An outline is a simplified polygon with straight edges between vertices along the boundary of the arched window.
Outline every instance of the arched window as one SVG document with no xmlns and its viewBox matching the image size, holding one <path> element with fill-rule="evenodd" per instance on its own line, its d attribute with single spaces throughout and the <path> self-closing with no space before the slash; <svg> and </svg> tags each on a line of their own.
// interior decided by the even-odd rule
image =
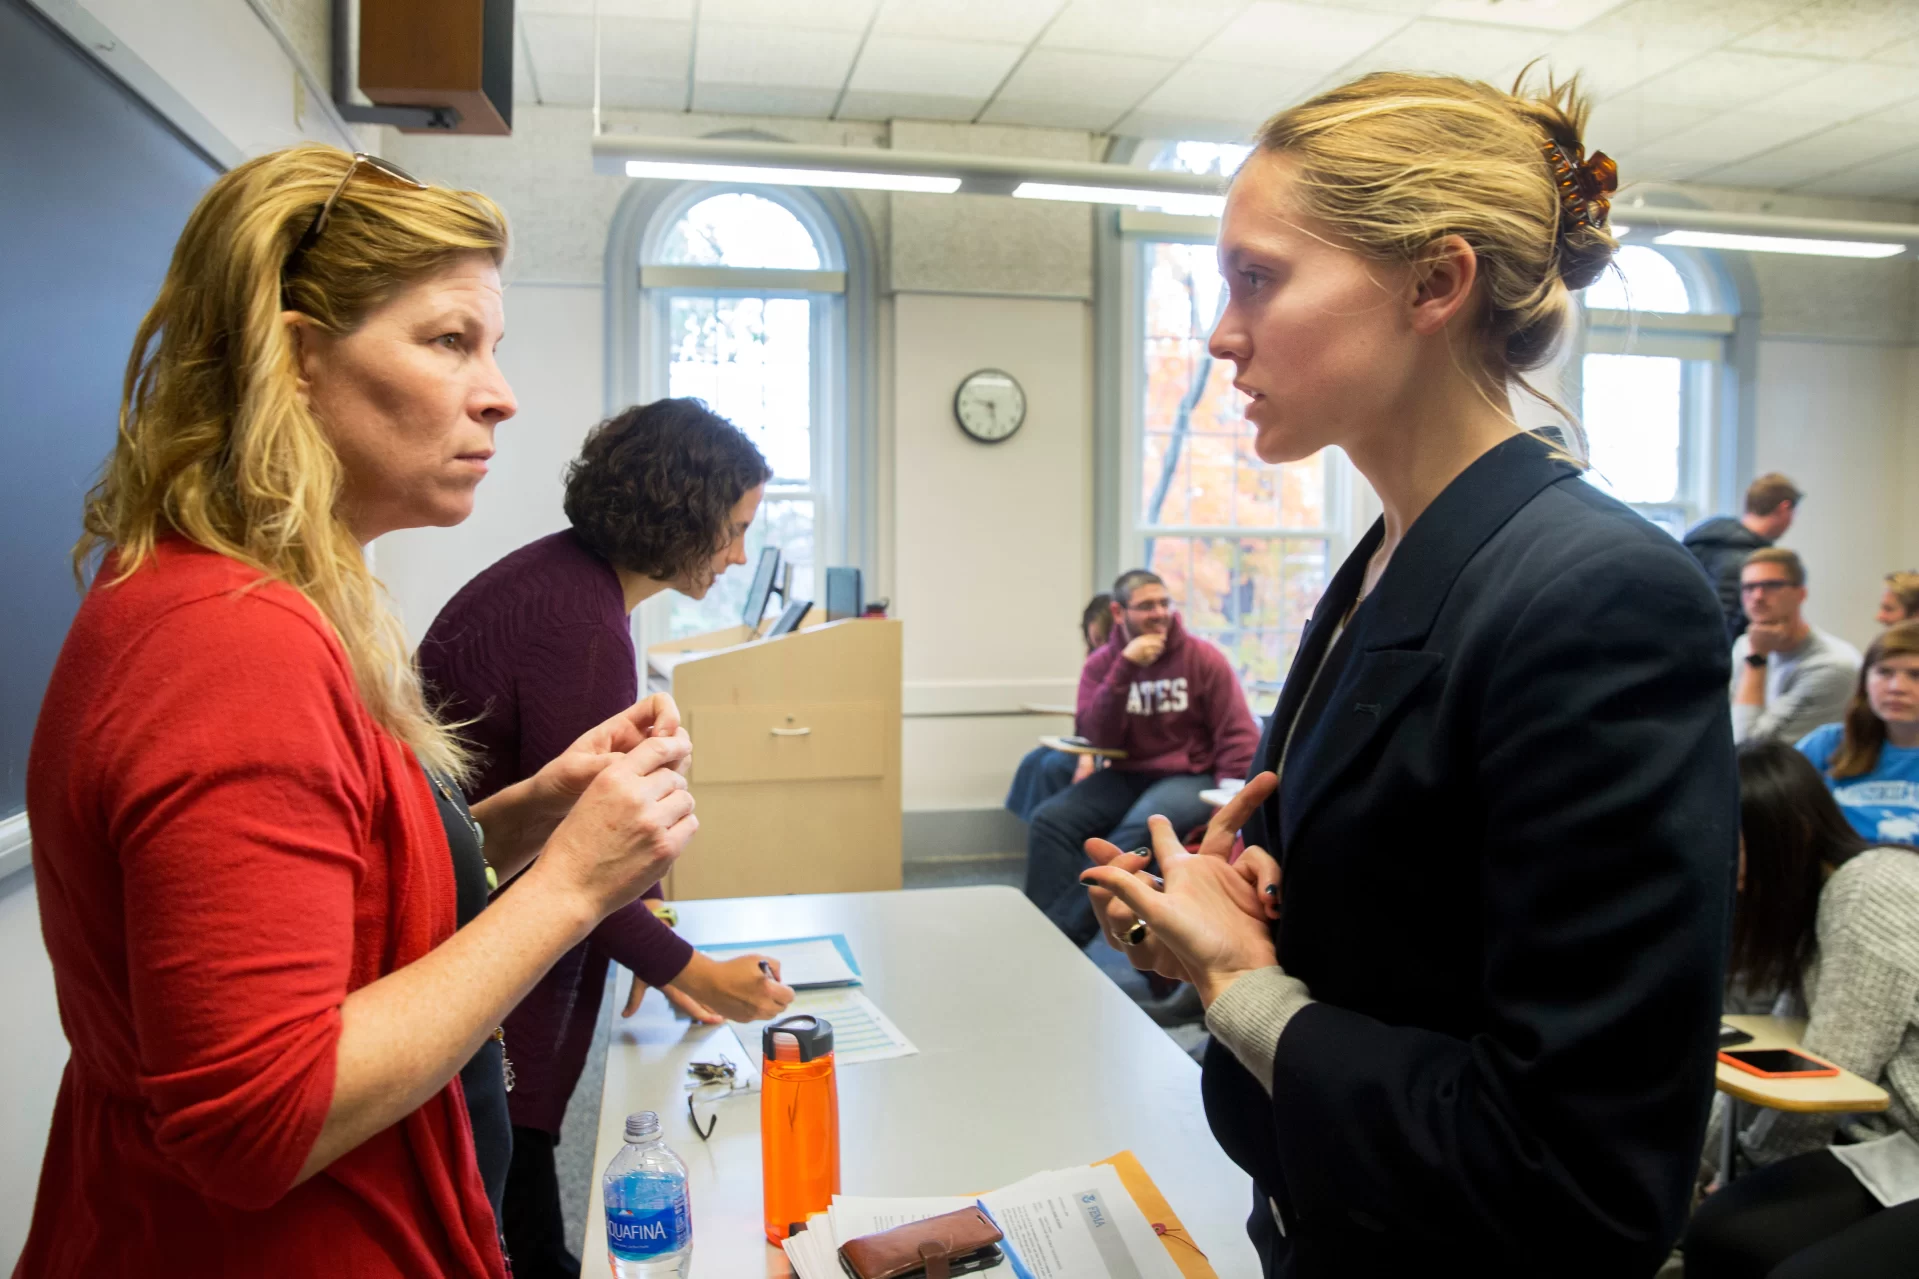
<svg viewBox="0 0 1919 1279">
<path fill-rule="evenodd" d="M 1592 466 L 1586 478 L 1678 536 L 1714 504 L 1713 478 L 1717 471 L 1716 394 L 1735 317 L 1714 313 L 1699 265 L 1644 245 L 1626 245 L 1617 254 L 1614 268 L 1583 292 L 1587 329 L 1579 370 L 1580 406 Z"/>
<path fill-rule="evenodd" d="M 653 208 L 639 243 L 638 399 L 696 396 L 752 437 L 775 472 L 748 540 L 749 563 L 768 545 L 777 546 L 792 568 L 794 597 L 819 600 L 825 565 L 858 561 L 846 530 L 844 373 L 846 272 L 841 242 L 824 210 L 805 191 L 697 184 L 676 188 Z M 641 619 L 643 638 L 656 641 L 738 624 L 751 573 L 735 571 L 719 580 L 703 601 L 670 592 L 649 603 Z"/>
</svg>

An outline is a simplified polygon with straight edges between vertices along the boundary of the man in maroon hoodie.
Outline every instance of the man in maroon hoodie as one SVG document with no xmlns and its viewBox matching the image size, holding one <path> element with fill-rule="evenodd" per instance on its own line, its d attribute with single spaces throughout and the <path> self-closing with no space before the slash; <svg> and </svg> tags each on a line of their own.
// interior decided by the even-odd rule
<svg viewBox="0 0 1919 1279">
<path fill-rule="evenodd" d="M 1121 750 L 1127 755 L 1043 803 L 1030 818 L 1026 895 L 1082 948 L 1099 933 L 1080 874 L 1092 864 L 1082 849 L 1087 838 L 1105 837 L 1125 850 L 1147 844 L 1147 817 L 1161 813 L 1181 833 L 1207 820 L 1212 810 L 1198 796 L 1221 779 L 1245 777 L 1257 745 L 1258 731 L 1233 668 L 1219 648 L 1186 632 L 1161 577 L 1140 568 L 1121 575 L 1113 587 L 1113 627 L 1107 642 L 1089 656 L 1081 672 L 1077 702 L 1077 732 L 1096 746 Z"/>
</svg>

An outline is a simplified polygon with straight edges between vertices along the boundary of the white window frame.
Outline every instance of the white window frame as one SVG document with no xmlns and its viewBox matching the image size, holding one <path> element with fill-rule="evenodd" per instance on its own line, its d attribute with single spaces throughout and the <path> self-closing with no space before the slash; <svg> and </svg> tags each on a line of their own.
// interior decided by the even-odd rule
<svg viewBox="0 0 1919 1279">
<path fill-rule="evenodd" d="M 822 600 L 825 568 L 837 564 L 855 564 L 872 576 L 875 514 L 872 363 L 869 352 L 874 294 L 871 239 L 853 207 L 805 188 L 709 183 L 635 183 L 616 214 L 608 245 L 607 412 L 668 395 L 669 308 L 674 297 L 798 297 L 810 302 L 811 477 L 805 486 L 769 486 L 765 500 L 805 499 L 814 503 L 814 581 L 794 583 L 794 592 Z M 696 203 L 735 191 L 774 201 L 800 220 L 821 252 L 818 271 L 659 264 L 660 246 L 671 229 Z M 641 649 L 668 639 L 671 602 L 664 596 L 645 602 L 635 614 L 635 639 Z"/>
<path fill-rule="evenodd" d="M 1728 479 L 1738 468 L 1738 410 L 1732 366 L 1741 321 L 1736 306 L 1727 308 L 1728 293 L 1709 262 L 1691 252 L 1678 252 L 1658 246 L 1650 247 L 1674 266 L 1683 281 L 1691 310 L 1685 313 L 1589 308 L 1579 294 L 1579 335 L 1567 373 L 1574 411 L 1583 407 L 1583 365 L 1586 354 L 1614 354 L 1675 358 L 1682 361 L 1678 481 L 1672 502 L 1627 504 L 1664 527 L 1689 528 L 1713 510 L 1726 508 Z"/>
</svg>

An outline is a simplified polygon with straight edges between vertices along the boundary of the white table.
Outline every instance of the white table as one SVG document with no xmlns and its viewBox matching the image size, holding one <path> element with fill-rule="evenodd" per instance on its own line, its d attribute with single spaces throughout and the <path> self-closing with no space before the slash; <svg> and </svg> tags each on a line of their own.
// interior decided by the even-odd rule
<svg viewBox="0 0 1919 1279">
<path fill-rule="evenodd" d="M 863 971 L 866 992 L 920 1050 L 918 1055 L 839 1068 L 843 1193 L 858 1195 L 966 1194 L 986 1191 L 1038 1171 L 1089 1162 L 1131 1148 L 1223 1279 L 1257 1276 L 1260 1269 L 1243 1227 L 1252 1203 L 1250 1181 L 1220 1150 L 1204 1122 L 1197 1065 L 1017 891 L 998 886 L 883 893 L 702 900 L 677 903 L 681 933 L 697 944 L 844 933 Z M 783 1253 L 767 1245 L 762 1234 L 758 1093 L 721 1100 L 713 1138 L 703 1143 L 688 1124 L 684 1087 L 686 1062 L 700 1057 L 706 1032 L 673 1020 L 658 991 L 649 991 L 640 1014 L 613 1027 L 593 1166 L 602 1171 L 620 1147 L 627 1112 L 658 1110 L 666 1140 L 689 1166 L 696 1279 L 744 1279 L 792 1274 Z M 607 1274 L 603 1205 L 595 1172 L 580 1255 L 588 1277 Z M 750 1052 L 758 1031 L 739 1028 Z"/>
</svg>

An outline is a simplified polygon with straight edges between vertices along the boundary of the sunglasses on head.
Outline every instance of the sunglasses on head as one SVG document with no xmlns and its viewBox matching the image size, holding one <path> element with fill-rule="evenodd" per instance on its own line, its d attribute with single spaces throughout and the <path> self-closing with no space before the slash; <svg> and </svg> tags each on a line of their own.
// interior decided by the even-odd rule
<svg viewBox="0 0 1919 1279">
<path fill-rule="evenodd" d="M 331 193 L 285 260 L 281 275 L 282 283 L 292 277 L 305 255 L 319 239 L 327 227 L 334 209 L 350 181 L 363 168 L 398 184 L 424 190 L 430 186 L 388 161 L 366 153 L 354 153 L 351 162 Z"/>
</svg>

